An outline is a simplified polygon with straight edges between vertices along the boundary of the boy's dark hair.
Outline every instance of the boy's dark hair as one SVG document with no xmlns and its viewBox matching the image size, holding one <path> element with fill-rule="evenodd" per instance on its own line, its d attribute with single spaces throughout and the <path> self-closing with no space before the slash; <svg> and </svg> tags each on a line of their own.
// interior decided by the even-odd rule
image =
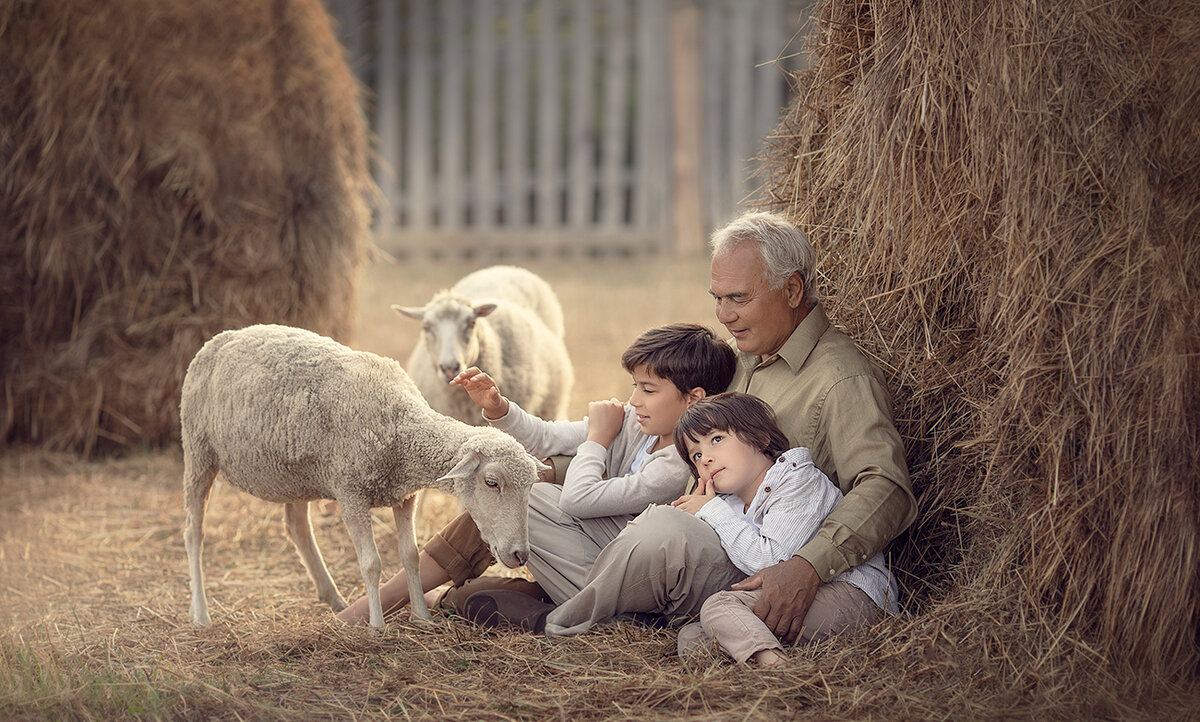
<svg viewBox="0 0 1200 722">
<path fill-rule="evenodd" d="M 737 358 L 731 347 L 720 339 L 707 327 L 689 323 L 676 323 L 650 329 L 639 336 L 622 356 L 622 365 L 629 374 L 638 366 L 645 366 L 650 373 L 672 382 L 680 392 L 685 394 L 698 386 L 710 395 L 723 392 L 732 380 Z"/>
<path fill-rule="evenodd" d="M 674 430 L 674 443 L 681 457 L 685 460 L 694 476 L 699 477 L 697 470 L 689 455 L 686 444 L 689 440 L 694 443 L 715 430 L 731 433 L 745 443 L 758 449 L 772 460 L 792 447 L 777 423 L 773 411 L 767 403 L 752 395 L 736 392 L 726 392 L 701 399 L 684 411 Z"/>
</svg>

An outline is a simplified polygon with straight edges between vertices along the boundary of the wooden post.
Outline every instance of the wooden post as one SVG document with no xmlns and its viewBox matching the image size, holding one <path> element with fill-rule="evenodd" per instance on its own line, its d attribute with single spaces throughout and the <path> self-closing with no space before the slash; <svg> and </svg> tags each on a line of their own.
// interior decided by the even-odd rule
<svg viewBox="0 0 1200 722">
<path fill-rule="evenodd" d="M 395 228 L 401 208 L 399 178 L 403 160 L 401 156 L 401 79 L 399 75 L 400 18 L 398 9 L 394 3 L 386 3 L 381 8 L 380 17 L 377 27 L 377 42 L 380 52 L 376 73 L 375 104 L 375 131 L 378 138 L 379 151 L 376 172 L 376 180 L 384 200 L 384 207 L 380 209 L 377 230 L 381 237 L 388 238 Z"/>
<path fill-rule="evenodd" d="M 693 1 L 683 0 L 672 5 L 669 23 L 670 66 L 673 140 L 672 153 L 672 225 L 673 239 L 672 250 L 678 255 L 691 255 L 704 248 L 706 231 L 701 210 L 701 96 L 699 78 L 699 38 L 700 10 Z"/>
</svg>

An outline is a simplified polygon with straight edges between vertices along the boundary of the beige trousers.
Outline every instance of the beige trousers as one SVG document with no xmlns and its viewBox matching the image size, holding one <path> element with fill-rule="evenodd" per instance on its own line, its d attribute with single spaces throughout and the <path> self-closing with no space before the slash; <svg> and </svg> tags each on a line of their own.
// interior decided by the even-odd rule
<svg viewBox="0 0 1200 722">
<path fill-rule="evenodd" d="M 594 624 L 624 613 L 641 612 L 658 612 L 670 615 L 690 615 L 698 613 L 705 599 L 747 576 L 729 561 L 714 530 L 705 522 L 684 511 L 664 505 L 650 507 L 630 522 L 598 555 L 580 591 L 560 604 L 547 618 L 546 634 L 569 635 L 584 632 Z"/>
<path fill-rule="evenodd" d="M 536 483 L 531 490 L 529 506 L 529 531 L 530 553 L 527 567 L 540 586 L 554 603 L 560 604 L 578 593 L 584 585 L 601 550 L 618 535 L 633 516 L 629 515 L 580 519 L 562 511 L 559 505 L 562 490 L 560 486 L 548 483 Z M 483 574 L 494 561 L 487 544 L 482 541 L 478 528 L 468 514 L 463 513 L 427 542 L 424 549 L 449 575 L 457 587 L 461 587 Z"/>
<path fill-rule="evenodd" d="M 687 625 L 680 630 L 677 642 L 678 653 L 683 654 L 716 644 L 737 662 L 744 663 L 758 651 L 769 649 L 784 651 L 781 642 L 753 612 L 762 590 L 746 591 L 724 590 L 714 594 L 703 603 L 700 612 L 700 620 Z M 821 585 L 805 618 L 802 630 L 796 641 L 797 645 L 822 640 L 832 635 L 872 623 L 879 618 L 881 611 L 864 591 L 847 582 L 833 581 Z"/>
</svg>

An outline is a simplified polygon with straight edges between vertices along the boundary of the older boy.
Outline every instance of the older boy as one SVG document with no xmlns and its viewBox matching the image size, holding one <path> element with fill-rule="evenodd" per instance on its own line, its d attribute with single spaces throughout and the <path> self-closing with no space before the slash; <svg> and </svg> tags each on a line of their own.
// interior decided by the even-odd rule
<svg viewBox="0 0 1200 722">
<path fill-rule="evenodd" d="M 519 590 L 559 604 L 575 595 L 584 585 L 598 554 L 634 517 L 650 505 L 668 503 L 684 492 L 691 473 L 673 445 L 673 429 L 683 411 L 698 399 L 723 391 L 733 378 L 736 354 L 709 329 L 693 324 L 671 324 L 644 332 L 622 355 L 622 367 L 633 376 L 633 389 L 627 406 L 615 400 L 590 403 L 588 417 L 580 421 L 548 421 L 532 416 L 502 396 L 490 377 L 474 368 L 464 372 L 451 382 L 463 386 L 483 412 L 485 420 L 512 435 L 537 457 L 574 452 L 575 456 L 562 485 L 536 483 L 530 497 L 529 533 L 531 552 L 527 566 L 541 587 L 517 580 L 488 581 L 486 585 Z M 426 544 L 420 555 L 419 574 L 425 591 L 453 579 L 457 592 L 449 595 L 450 606 L 458 606 L 468 594 L 480 590 L 480 582 L 471 583 L 494 561 L 470 516 L 464 513 Z M 385 612 L 408 602 L 406 572 L 401 571 L 380 588 Z M 338 615 L 345 622 L 365 620 L 365 600 L 360 599 Z"/>
</svg>

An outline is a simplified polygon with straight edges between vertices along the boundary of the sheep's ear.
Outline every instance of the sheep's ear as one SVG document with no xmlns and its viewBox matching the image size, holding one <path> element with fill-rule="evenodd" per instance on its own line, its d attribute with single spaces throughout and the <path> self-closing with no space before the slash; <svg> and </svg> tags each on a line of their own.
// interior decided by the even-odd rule
<svg viewBox="0 0 1200 722">
<path fill-rule="evenodd" d="M 399 314 L 419 321 L 423 320 L 425 312 L 425 307 L 407 307 L 394 304 L 389 308 Z"/>
<path fill-rule="evenodd" d="M 453 484 L 455 480 L 473 478 L 479 467 L 481 462 L 481 455 L 477 452 L 467 452 L 464 455 L 451 470 L 437 480 L 437 482 Z"/>
<path fill-rule="evenodd" d="M 497 308 L 497 304 L 493 303 L 487 303 L 476 306 L 474 309 L 476 317 L 483 317 L 489 315 Z"/>
<path fill-rule="evenodd" d="M 537 472 L 539 473 L 553 470 L 553 467 L 548 465 L 544 463 L 540 460 L 535 457 L 530 456 L 534 459 L 535 463 Z"/>
</svg>

